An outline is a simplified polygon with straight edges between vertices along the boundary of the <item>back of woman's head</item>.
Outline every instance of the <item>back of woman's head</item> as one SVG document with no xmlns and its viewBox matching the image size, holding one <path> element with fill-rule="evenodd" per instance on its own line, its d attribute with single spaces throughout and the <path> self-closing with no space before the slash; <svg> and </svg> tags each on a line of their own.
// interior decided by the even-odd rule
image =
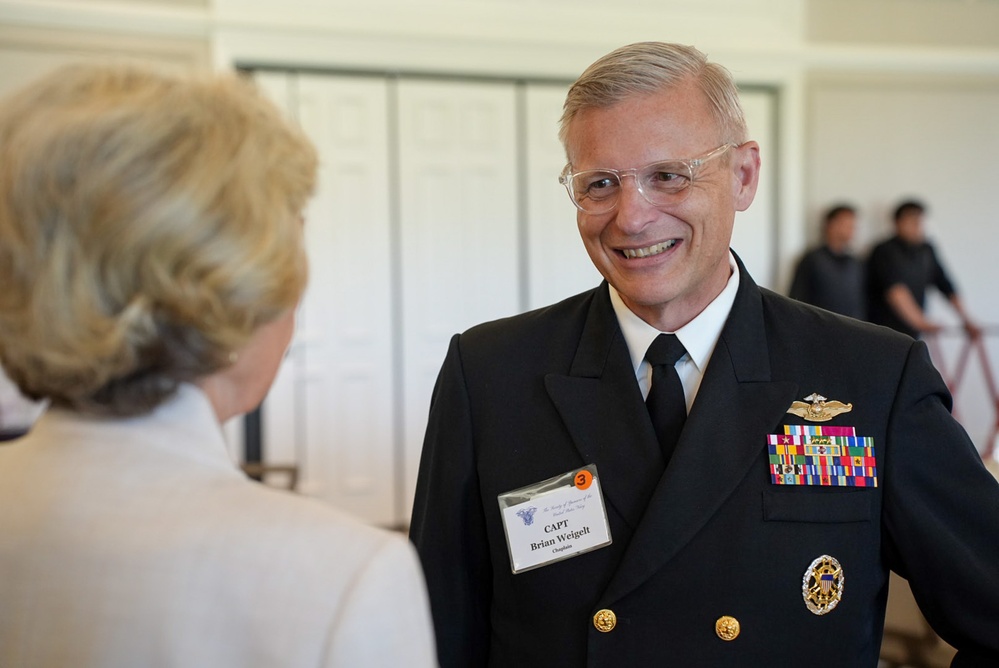
<svg viewBox="0 0 999 668">
<path fill-rule="evenodd" d="M 299 215 L 314 187 L 317 157 L 310 143 L 246 82 L 231 74 L 181 78 L 127 65 L 65 67 L 0 102 L 0 342 L 0 362 L 25 395 L 90 412 L 124 415 L 143 414 L 171 394 L 180 382 L 194 380 L 220 370 L 258 327 L 294 307 L 304 288 L 307 270 Z"/>
</svg>

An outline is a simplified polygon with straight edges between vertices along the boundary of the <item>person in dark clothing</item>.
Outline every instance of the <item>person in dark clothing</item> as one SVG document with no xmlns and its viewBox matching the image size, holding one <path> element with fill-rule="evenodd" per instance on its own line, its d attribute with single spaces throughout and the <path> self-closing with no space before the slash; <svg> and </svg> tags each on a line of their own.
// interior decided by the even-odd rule
<svg viewBox="0 0 999 668">
<path fill-rule="evenodd" d="M 593 63 L 568 90 L 559 129 L 568 162 L 561 175 L 587 253 L 605 280 L 590 290 L 537 310 L 475 326 L 452 337 L 433 392 L 409 531 L 426 573 L 441 668 L 618 668 L 622 666 L 876 668 L 892 570 L 906 578 L 929 624 L 957 651 L 954 668 L 999 667 L 999 577 L 999 485 L 951 411 L 951 398 L 922 341 L 787 298 L 758 286 L 730 245 L 737 212 L 751 206 L 759 183 L 762 147 L 750 137 L 731 73 L 691 46 L 646 41 L 621 47 Z"/>
<path fill-rule="evenodd" d="M 941 329 L 940 323 L 930 320 L 925 313 L 925 301 L 928 287 L 935 287 L 945 296 L 971 337 L 977 337 L 980 331 L 968 315 L 953 282 L 939 260 L 932 244 L 925 240 L 923 222 L 926 208 L 920 201 L 908 200 L 898 205 L 894 212 L 895 235 L 873 247 L 867 262 L 867 291 L 868 317 L 871 322 L 886 326 L 916 338 L 923 334 L 933 334 Z"/>
<path fill-rule="evenodd" d="M 865 315 L 863 265 L 850 250 L 856 224 L 856 208 L 845 203 L 830 207 L 823 219 L 823 244 L 807 252 L 798 263 L 789 294 L 791 298 L 820 307 L 833 312 L 863 320 Z"/>
</svg>

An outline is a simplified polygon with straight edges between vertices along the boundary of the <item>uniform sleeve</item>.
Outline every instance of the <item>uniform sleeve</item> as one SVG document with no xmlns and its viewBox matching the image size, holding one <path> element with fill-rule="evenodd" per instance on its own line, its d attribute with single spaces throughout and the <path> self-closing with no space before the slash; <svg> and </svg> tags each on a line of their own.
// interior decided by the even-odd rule
<svg viewBox="0 0 999 668">
<path fill-rule="evenodd" d="M 437 665 L 432 626 L 425 585 L 416 555 L 411 545 L 403 537 L 391 536 L 371 558 L 346 594 L 332 626 L 324 668 L 394 667 L 432 668 Z"/>
<path fill-rule="evenodd" d="M 908 579 L 920 609 L 937 633 L 960 652 L 953 666 L 999 666 L 999 540 L 999 484 L 985 468 L 978 453 L 965 431 L 950 415 L 950 395 L 931 362 L 924 342 L 913 342 L 890 419 L 885 460 L 883 525 L 887 565 Z"/>
<path fill-rule="evenodd" d="M 476 466 L 470 406 L 461 359 L 458 335 L 452 340 L 434 390 L 419 472 L 411 528 L 411 538 L 419 554 L 426 576 L 435 625 L 440 663 L 445 668 L 465 668 L 486 665 L 489 646 L 489 613 L 492 591 L 492 572 Z"/>
</svg>

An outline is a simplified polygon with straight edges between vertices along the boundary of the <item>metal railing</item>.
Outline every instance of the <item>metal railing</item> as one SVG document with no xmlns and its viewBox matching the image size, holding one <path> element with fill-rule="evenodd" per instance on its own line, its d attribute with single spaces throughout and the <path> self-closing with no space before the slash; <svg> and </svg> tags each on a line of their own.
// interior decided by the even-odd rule
<svg viewBox="0 0 999 668">
<path fill-rule="evenodd" d="M 958 400 L 959 392 L 967 378 L 967 372 L 973 360 L 977 360 L 979 370 L 984 383 L 988 401 L 991 407 L 991 427 L 982 452 L 983 459 L 993 456 L 997 437 L 999 433 L 999 389 L 989 356 L 986 341 L 991 337 L 999 337 L 999 326 L 990 325 L 981 328 L 981 334 L 975 337 L 969 336 L 964 327 L 950 327 L 942 329 L 938 333 L 923 337 L 929 348 L 934 363 L 955 399 L 955 417 L 960 420 Z M 941 338 L 960 337 L 956 356 L 948 362 Z"/>
</svg>

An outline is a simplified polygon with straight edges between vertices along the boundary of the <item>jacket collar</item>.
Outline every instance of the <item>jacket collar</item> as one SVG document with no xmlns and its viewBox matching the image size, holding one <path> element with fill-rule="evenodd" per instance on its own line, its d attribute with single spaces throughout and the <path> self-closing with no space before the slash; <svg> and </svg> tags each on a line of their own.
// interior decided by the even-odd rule
<svg viewBox="0 0 999 668">
<path fill-rule="evenodd" d="M 106 450 L 108 457 L 140 456 L 182 458 L 215 468 L 236 471 L 236 466 L 229 454 L 223 432 L 207 396 L 196 386 L 182 383 L 174 394 L 147 414 L 135 417 L 123 418 L 90 415 L 59 407 L 50 407 L 37 421 L 25 439 L 33 447 L 76 449 L 90 448 L 91 452 Z"/>
</svg>

